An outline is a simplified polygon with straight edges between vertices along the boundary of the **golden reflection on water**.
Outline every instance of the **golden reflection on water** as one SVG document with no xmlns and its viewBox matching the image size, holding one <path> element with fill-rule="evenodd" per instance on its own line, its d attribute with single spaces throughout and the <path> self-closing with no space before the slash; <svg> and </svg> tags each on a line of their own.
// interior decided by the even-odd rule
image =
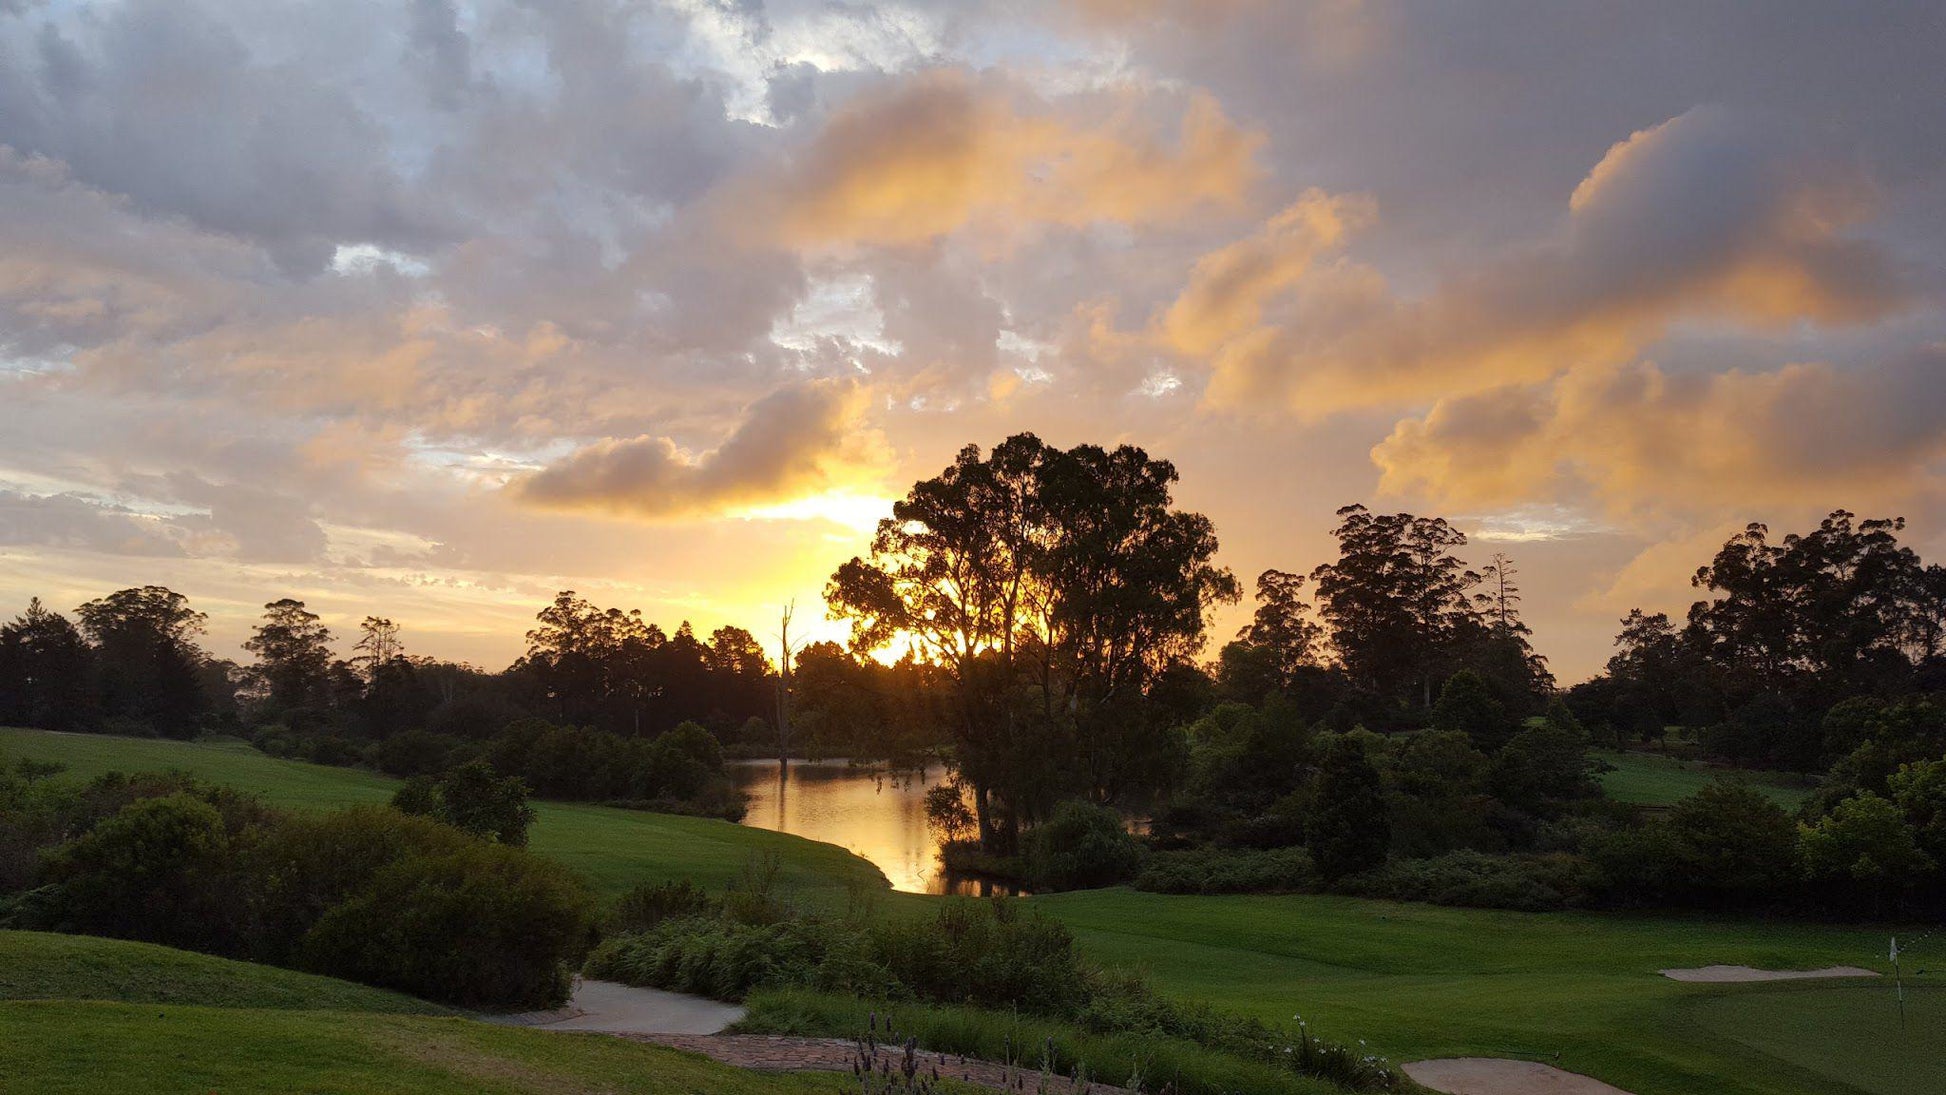
<svg viewBox="0 0 1946 1095">
<path fill-rule="evenodd" d="M 917 893 L 980 892 L 981 886 L 945 877 L 938 859 L 939 846 L 925 823 L 924 793 L 947 778 L 944 767 L 896 771 L 852 766 L 841 759 L 816 762 L 794 760 L 786 767 L 776 761 L 732 762 L 730 772 L 749 800 L 743 824 L 839 845 L 877 865 L 897 890 Z"/>
</svg>

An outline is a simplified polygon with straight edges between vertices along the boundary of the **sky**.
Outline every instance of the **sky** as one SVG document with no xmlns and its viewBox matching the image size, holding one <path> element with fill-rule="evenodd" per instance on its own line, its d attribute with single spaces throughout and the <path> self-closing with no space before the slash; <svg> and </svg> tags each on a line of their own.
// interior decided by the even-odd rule
<svg viewBox="0 0 1946 1095">
<path fill-rule="evenodd" d="M 1003 2 L 264 0 L 0 1 L 0 614 L 37 595 L 62 611 L 124 585 L 168 584 L 211 615 L 206 646 L 231 658 L 264 601 L 296 596 L 345 636 L 368 613 L 401 623 L 408 651 L 501 666 L 517 656 L 533 614 L 560 589 L 706 631 L 728 621 L 771 641 L 781 604 L 799 603 L 794 635 L 841 635 L 819 616 L 823 583 L 910 483 L 1023 429 L 1059 445 L 1134 443 L 1180 468 L 1179 502 L 1215 520 L 1223 562 L 1247 583 L 1263 568 L 1305 571 L 1329 558 L 1338 506 L 1444 515 L 1471 538 L 1464 558 L 1513 557 L 1536 645 L 1566 682 L 1597 672 L 1628 609 L 1685 610 L 1691 572 L 1746 521 L 1803 530 L 1832 508 L 1908 519 L 1908 543 L 1946 559 L 1946 12 L 1937 3 L 1278 0 Z M 1218 642 L 1236 630 L 1247 603 L 1216 620 Z"/>
</svg>

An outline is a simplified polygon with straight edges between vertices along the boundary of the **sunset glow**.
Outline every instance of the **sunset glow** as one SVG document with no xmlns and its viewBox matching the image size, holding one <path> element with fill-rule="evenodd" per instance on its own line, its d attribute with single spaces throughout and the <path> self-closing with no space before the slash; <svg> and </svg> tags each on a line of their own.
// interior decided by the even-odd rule
<svg viewBox="0 0 1946 1095">
<path fill-rule="evenodd" d="M 1565 684 L 1597 670 L 1629 608 L 1681 613 L 1698 555 L 1749 520 L 1801 528 L 1835 507 L 1910 520 L 1906 540 L 1929 559 L 1946 552 L 1946 84 L 1938 34 L 1825 5 L 1547 5 L 1519 14 L 1396 3 L 658 4 L 287 4 L 38 3 L 0 4 L 0 597 L 9 615 L 36 594 L 61 611 L 124 585 L 168 584 L 210 614 L 208 648 L 229 658 L 268 597 L 302 598 L 341 636 L 372 612 L 398 620 L 411 651 L 504 666 L 536 610 L 564 588 L 673 626 L 739 624 L 766 641 L 790 600 L 808 638 L 844 637 L 820 612 L 823 586 L 914 480 L 938 473 L 961 447 L 1030 429 L 1055 444 L 1134 442 L 1181 469 L 1177 500 L 1215 521 L 1223 564 L 1240 576 L 1325 562 L 1335 508 L 1351 502 L 1444 515 L 1473 539 L 1469 560 L 1503 549 L 1520 559 L 1535 640 Z M 1247 616 L 1247 604 L 1217 621 L 1219 643 Z"/>
</svg>

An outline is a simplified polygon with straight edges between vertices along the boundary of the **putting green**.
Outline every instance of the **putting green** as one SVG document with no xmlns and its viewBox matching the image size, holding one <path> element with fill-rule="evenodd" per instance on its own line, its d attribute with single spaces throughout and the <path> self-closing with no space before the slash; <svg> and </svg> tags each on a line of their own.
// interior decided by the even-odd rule
<svg viewBox="0 0 1946 1095">
<path fill-rule="evenodd" d="M 1877 1095 L 1935 1095 L 1946 1090 L 1946 985 L 1909 986 L 1903 1025 L 1893 984 L 1888 981 L 1869 984 L 1767 986 L 1763 989 L 1726 992 L 1690 1002 L 1684 1010 L 1702 1029 L 1795 1067 L 1830 1085 L 1829 1090 L 1859 1091 Z"/>
</svg>

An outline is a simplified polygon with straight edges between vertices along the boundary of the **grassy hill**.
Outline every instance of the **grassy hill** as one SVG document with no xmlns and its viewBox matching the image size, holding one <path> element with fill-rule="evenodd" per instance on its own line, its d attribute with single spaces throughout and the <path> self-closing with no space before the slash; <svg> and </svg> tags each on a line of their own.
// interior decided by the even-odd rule
<svg viewBox="0 0 1946 1095">
<path fill-rule="evenodd" d="M 492 1025 L 453 1015 L 423 1001 L 332 979 L 124 941 L 0 931 L 0 1090 L 10 1095 L 95 1095 L 104 1091 L 179 1095 L 358 1091 L 375 1095 L 608 1095 L 804 1095 L 834 1091 L 831 1075 L 756 1075 L 678 1052 L 601 1035 L 550 1032 Z"/>
<path fill-rule="evenodd" d="M 718 888 L 734 880 L 753 856 L 776 856 L 780 888 L 839 901 L 848 886 L 878 889 L 888 885 L 875 866 L 839 847 L 713 819 L 684 817 L 574 803 L 538 802 L 530 847 L 579 871 L 604 892 L 617 893 L 638 882 L 687 877 Z M 402 781 L 370 772 L 272 758 L 243 742 L 202 743 L 0 728 L 0 755 L 63 763 L 74 778 L 89 778 L 109 771 L 182 770 L 214 783 L 229 784 L 261 794 L 274 805 L 310 810 L 387 801 Z"/>
<path fill-rule="evenodd" d="M 431 1015 L 450 1014 L 446 1008 L 405 995 L 327 977 L 225 959 L 145 943 L 38 932 L 0 931 L 0 1001 L 79 999 L 144 1004 L 200 1004 L 263 1009 L 317 1009 Z"/>
</svg>

